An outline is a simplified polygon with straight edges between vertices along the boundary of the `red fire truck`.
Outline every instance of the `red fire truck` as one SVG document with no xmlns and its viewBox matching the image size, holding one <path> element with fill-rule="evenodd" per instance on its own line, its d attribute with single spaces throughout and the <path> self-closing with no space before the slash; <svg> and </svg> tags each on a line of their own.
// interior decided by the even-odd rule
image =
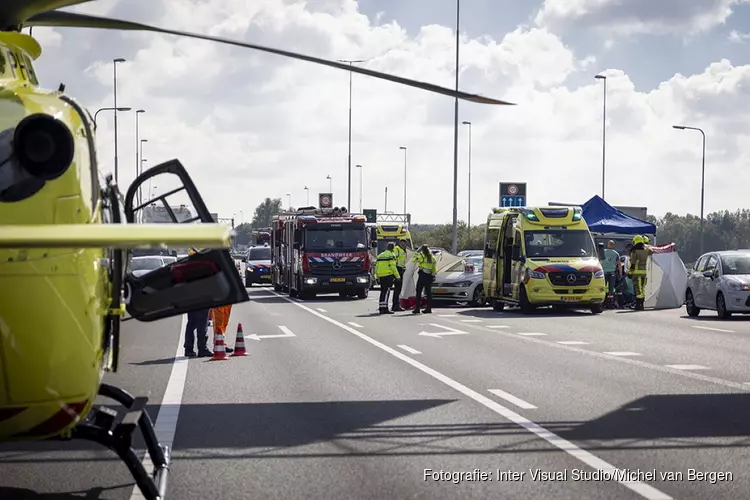
<svg viewBox="0 0 750 500">
<path fill-rule="evenodd" d="M 373 264 L 369 250 L 377 245 L 377 232 L 366 227 L 366 218 L 362 215 L 351 215 L 342 208 L 322 209 L 309 207 L 275 217 L 272 229 L 272 252 L 273 283 L 275 291 L 287 291 L 291 297 L 311 298 L 318 294 L 338 293 L 343 297 L 356 296 L 361 299 L 367 298 L 370 285 L 370 269 Z"/>
<path fill-rule="evenodd" d="M 252 231 L 250 245 L 253 246 L 262 246 L 266 244 L 270 245 L 271 241 L 271 234 L 272 228 L 260 228 Z"/>
</svg>

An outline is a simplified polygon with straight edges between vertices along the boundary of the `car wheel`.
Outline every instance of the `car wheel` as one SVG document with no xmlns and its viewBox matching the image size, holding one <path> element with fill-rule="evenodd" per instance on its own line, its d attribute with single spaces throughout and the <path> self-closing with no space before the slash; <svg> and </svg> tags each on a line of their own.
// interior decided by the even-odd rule
<svg viewBox="0 0 750 500">
<path fill-rule="evenodd" d="M 716 299 L 717 308 L 717 312 L 718 316 L 722 319 L 727 319 L 731 317 L 731 312 L 727 311 L 725 300 L 723 293 L 719 292 Z"/>
<path fill-rule="evenodd" d="M 602 304 L 595 304 L 591 305 L 590 309 L 593 314 L 599 314 L 603 312 L 603 308 Z"/>
<path fill-rule="evenodd" d="M 473 295 L 473 299 L 471 305 L 477 307 L 483 307 L 487 304 L 487 300 L 483 290 L 483 285 L 478 285 L 475 290 Z"/>
<path fill-rule="evenodd" d="M 695 304 L 693 295 L 691 290 L 688 289 L 686 293 L 686 308 L 687 314 L 691 317 L 696 317 L 700 315 L 700 310 Z"/>
<path fill-rule="evenodd" d="M 359 289 L 357 293 L 357 297 L 360 299 L 366 299 L 368 296 L 369 289 Z"/>
<path fill-rule="evenodd" d="M 521 285 L 519 301 L 519 305 L 520 309 L 523 314 L 528 314 L 534 311 L 535 307 L 529 302 L 525 287 L 524 285 Z"/>
</svg>

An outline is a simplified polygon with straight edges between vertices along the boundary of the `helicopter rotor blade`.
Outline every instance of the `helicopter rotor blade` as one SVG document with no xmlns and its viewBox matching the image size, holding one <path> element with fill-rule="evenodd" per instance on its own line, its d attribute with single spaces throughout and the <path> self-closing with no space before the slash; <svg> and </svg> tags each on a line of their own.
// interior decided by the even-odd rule
<svg viewBox="0 0 750 500">
<path fill-rule="evenodd" d="M 12 30 L 29 18 L 36 14 L 92 1 L 94 0 L 0 0 L 0 30 Z"/>
<path fill-rule="evenodd" d="M 70 27 L 138 31 L 147 31 L 205 40 L 252 49 L 353 72 L 452 97 L 481 104 L 506 105 L 514 105 L 512 103 L 482 96 L 454 90 L 428 83 L 413 80 L 342 63 L 327 60 L 279 49 L 223 38 L 151 26 L 139 23 L 109 18 L 59 11 L 52 11 L 34 15 L 23 24 L 29 26 Z"/>
</svg>

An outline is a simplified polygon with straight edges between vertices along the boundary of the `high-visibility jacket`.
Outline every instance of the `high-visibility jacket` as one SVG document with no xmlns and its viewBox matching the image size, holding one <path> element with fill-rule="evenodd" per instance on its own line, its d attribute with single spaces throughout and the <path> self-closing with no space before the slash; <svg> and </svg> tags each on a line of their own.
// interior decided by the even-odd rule
<svg viewBox="0 0 750 500">
<path fill-rule="evenodd" d="M 376 274 L 377 278 L 382 278 L 388 276 L 400 277 L 396 264 L 396 258 L 392 252 L 388 250 L 385 250 L 377 256 L 376 265 Z"/>
<path fill-rule="evenodd" d="M 397 245 L 394 249 L 393 253 L 396 259 L 396 263 L 397 267 L 404 268 L 406 267 L 406 252 L 404 249 Z"/>
<path fill-rule="evenodd" d="M 432 275 L 436 275 L 436 262 L 434 256 L 429 260 L 422 252 L 418 252 L 413 256 L 412 261 L 416 262 L 419 268 L 423 273 Z"/>
<path fill-rule="evenodd" d="M 630 267 L 629 272 L 633 275 L 643 275 L 647 274 L 647 264 L 648 258 L 653 252 L 650 246 L 639 244 L 631 250 L 630 259 Z"/>
</svg>

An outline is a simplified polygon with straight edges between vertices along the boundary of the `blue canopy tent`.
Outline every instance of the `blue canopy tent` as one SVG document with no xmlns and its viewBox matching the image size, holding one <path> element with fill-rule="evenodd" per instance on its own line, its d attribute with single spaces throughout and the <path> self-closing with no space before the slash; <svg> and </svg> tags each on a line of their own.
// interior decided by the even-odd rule
<svg viewBox="0 0 750 500">
<path fill-rule="evenodd" d="M 652 235 L 656 235 L 656 228 L 654 224 L 637 219 L 618 210 L 607 203 L 600 196 L 596 195 L 582 205 L 582 215 L 592 233 L 611 233 L 627 235 L 645 234 Z"/>
</svg>

